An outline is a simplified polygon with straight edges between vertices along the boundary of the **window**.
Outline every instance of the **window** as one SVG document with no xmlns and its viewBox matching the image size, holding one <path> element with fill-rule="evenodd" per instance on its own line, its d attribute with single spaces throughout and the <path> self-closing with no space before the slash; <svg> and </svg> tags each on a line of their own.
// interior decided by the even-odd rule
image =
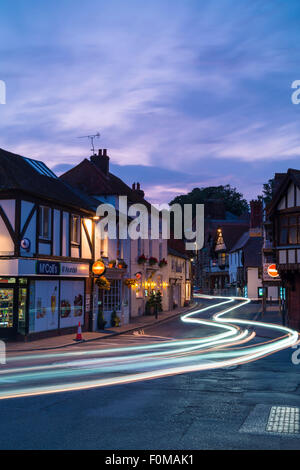
<svg viewBox="0 0 300 470">
<path fill-rule="evenodd" d="M 120 280 L 111 280 L 110 283 L 110 290 L 108 291 L 104 291 L 104 311 L 107 312 L 107 311 L 111 312 L 115 310 L 117 312 L 121 310 L 121 297 L 122 281 Z"/>
<path fill-rule="evenodd" d="M 222 252 L 224 253 L 219 253 L 218 256 L 218 263 L 219 267 L 223 267 L 228 266 L 228 259 L 226 253 Z M 235 261 L 237 260 L 236 255 L 235 253 Z"/>
<path fill-rule="evenodd" d="M 39 238 L 47 240 L 51 240 L 51 209 L 48 207 L 44 206 L 40 206 L 39 211 Z"/>
<path fill-rule="evenodd" d="M 289 245 L 300 244 L 300 216 L 291 215 L 293 216 L 281 216 L 279 223 L 279 245 Z"/>
<path fill-rule="evenodd" d="M 73 215 L 71 221 L 71 243 L 78 244 L 80 244 L 80 217 L 76 215 Z"/>
</svg>

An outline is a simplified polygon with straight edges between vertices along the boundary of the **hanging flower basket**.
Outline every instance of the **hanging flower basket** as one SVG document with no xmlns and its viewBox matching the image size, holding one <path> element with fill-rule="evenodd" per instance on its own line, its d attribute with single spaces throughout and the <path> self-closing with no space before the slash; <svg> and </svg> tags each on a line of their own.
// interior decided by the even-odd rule
<svg viewBox="0 0 300 470">
<path fill-rule="evenodd" d="M 149 260 L 149 265 L 152 266 L 158 263 L 158 262 L 157 258 L 153 257 L 150 257 Z"/>
<path fill-rule="evenodd" d="M 132 278 L 126 278 L 128 279 L 124 279 L 124 284 L 128 287 L 135 286 L 136 282 L 136 279 Z"/>
<path fill-rule="evenodd" d="M 147 261 L 147 259 L 145 255 L 143 254 L 139 256 L 138 259 L 138 264 L 145 264 Z"/>
<path fill-rule="evenodd" d="M 166 259 L 164 258 L 160 260 L 159 263 L 159 267 L 161 267 L 161 268 L 165 266 L 167 266 L 167 264 L 168 264 Z"/>
<path fill-rule="evenodd" d="M 116 260 L 110 260 L 108 263 L 108 267 L 110 268 L 114 268 L 116 265 Z"/>
<path fill-rule="evenodd" d="M 118 268 L 121 269 L 127 269 L 128 265 L 124 262 L 126 261 L 122 261 L 118 262 Z"/>
<path fill-rule="evenodd" d="M 110 290 L 110 283 L 106 277 L 104 276 L 102 276 L 96 279 L 96 284 L 98 285 L 99 289 L 108 290 Z"/>
</svg>

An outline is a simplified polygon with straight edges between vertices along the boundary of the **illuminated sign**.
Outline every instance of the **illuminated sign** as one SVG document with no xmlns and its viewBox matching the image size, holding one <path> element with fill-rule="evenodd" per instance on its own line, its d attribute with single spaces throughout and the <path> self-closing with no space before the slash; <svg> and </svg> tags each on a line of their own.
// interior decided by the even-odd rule
<svg viewBox="0 0 300 470">
<path fill-rule="evenodd" d="M 36 274 L 43 275 L 60 275 L 60 263 L 56 262 L 44 261 L 37 261 L 36 264 Z"/>
<path fill-rule="evenodd" d="M 276 281 L 280 281 L 280 277 L 275 263 L 265 263 L 263 266 L 263 280 L 266 281 L 272 281 L 270 280 Z"/>
<path fill-rule="evenodd" d="M 271 264 L 271 266 L 270 264 L 267 271 L 269 275 L 270 276 L 274 278 L 279 277 L 279 273 L 278 272 L 275 264 Z"/>
<path fill-rule="evenodd" d="M 106 270 L 106 267 L 103 261 L 99 260 L 95 262 L 92 267 L 92 272 L 96 275 L 100 276 L 104 274 Z"/>
</svg>

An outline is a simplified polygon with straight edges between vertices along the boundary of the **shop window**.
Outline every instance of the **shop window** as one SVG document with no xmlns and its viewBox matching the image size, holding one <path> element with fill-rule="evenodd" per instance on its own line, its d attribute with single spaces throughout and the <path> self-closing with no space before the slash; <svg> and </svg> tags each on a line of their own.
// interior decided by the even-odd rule
<svg viewBox="0 0 300 470">
<path fill-rule="evenodd" d="M 29 309 L 29 332 L 38 332 L 52 330 L 58 328 L 58 303 L 59 281 L 42 280 L 40 281 L 31 281 L 30 286 Z"/>
<path fill-rule="evenodd" d="M 80 217 L 76 215 L 72 215 L 71 222 L 71 243 L 78 244 L 79 246 L 80 242 L 81 235 L 80 230 L 81 222 Z"/>
<path fill-rule="evenodd" d="M 44 206 L 40 206 L 39 211 L 39 238 L 46 240 L 50 240 L 51 238 L 51 209 L 48 207 Z"/>
<path fill-rule="evenodd" d="M 66 280 L 60 282 L 60 327 L 63 328 L 77 326 L 80 321 L 82 326 L 84 323 L 84 281 L 76 281 Z M 55 291 L 51 298 L 51 305 L 53 301 L 55 304 Z"/>
<path fill-rule="evenodd" d="M 110 283 L 110 290 L 104 292 L 104 300 L 103 298 L 104 310 L 105 312 L 109 311 L 111 312 L 115 310 L 116 311 L 120 311 L 121 309 L 121 297 L 122 281 L 120 280 L 111 280 Z"/>
<path fill-rule="evenodd" d="M 13 288 L 0 288 L 0 328 L 12 328 L 13 326 L 13 306 L 14 292 Z"/>
</svg>

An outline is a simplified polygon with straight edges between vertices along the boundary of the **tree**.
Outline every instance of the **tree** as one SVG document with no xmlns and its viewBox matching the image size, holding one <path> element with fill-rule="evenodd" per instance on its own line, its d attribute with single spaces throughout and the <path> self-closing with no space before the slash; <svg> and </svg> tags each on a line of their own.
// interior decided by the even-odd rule
<svg viewBox="0 0 300 470">
<path fill-rule="evenodd" d="M 218 199 L 224 201 L 226 211 L 228 211 L 237 216 L 239 216 L 249 211 L 249 207 L 247 201 L 244 199 L 242 194 L 238 192 L 236 188 L 232 188 L 229 184 L 224 186 L 195 188 L 189 193 L 185 195 L 178 196 L 170 203 L 171 205 L 177 203 L 182 206 L 185 204 L 204 204 L 209 199 Z"/>
<path fill-rule="evenodd" d="M 268 205 L 271 201 L 273 197 L 275 185 L 275 181 L 273 177 L 272 179 L 269 179 L 267 183 L 263 184 L 263 186 L 262 195 L 258 196 L 258 200 L 259 199 L 265 202 L 266 205 Z"/>
</svg>

